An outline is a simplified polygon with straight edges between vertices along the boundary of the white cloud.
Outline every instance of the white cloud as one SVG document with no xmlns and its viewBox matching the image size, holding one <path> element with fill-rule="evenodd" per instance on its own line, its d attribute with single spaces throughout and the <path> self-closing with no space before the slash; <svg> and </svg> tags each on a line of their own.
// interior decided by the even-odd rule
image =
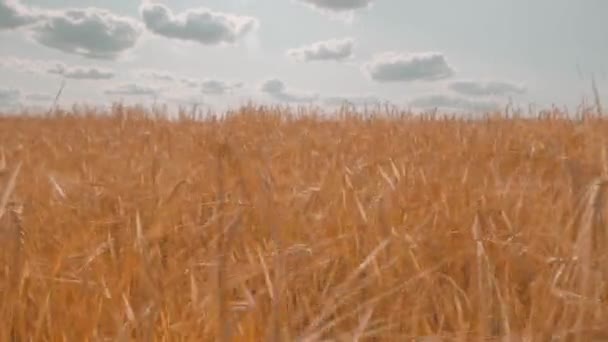
<svg viewBox="0 0 608 342">
<path fill-rule="evenodd" d="M 133 83 L 118 85 L 112 88 L 104 90 L 105 95 L 112 95 L 135 96 L 158 96 L 161 91 L 157 88 L 152 87 Z"/>
<path fill-rule="evenodd" d="M 240 82 L 236 82 L 232 83 L 220 80 L 212 79 L 197 80 L 193 78 L 181 76 L 165 70 L 141 69 L 135 72 L 138 77 L 147 79 L 158 82 L 167 83 L 173 83 L 178 84 L 187 88 L 200 88 L 201 93 L 211 95 L 221 95 L 232 91 L 242 87 L 244 83 Z"/>
<path fill-rule="evenodd" d="M 177 107 L 190 114 L 201 115 L 201 116 L 208 112 L 217 113 L 217 111 L 213 104 L 209 103 L 204 100 L 200 94 L 196 95 L 183 95 L 168 95 L 164 97 L 160 100 L 168 105 L 172 105 Z"/>
<path fill-rule="evenodd" d="M 84 80 L 104 80 L 116 77 L 114 71 L 96 66 L 79 66 L 81 65 L 70 66 L 58 61 L 53 61 L 33 60 L 22 58 L 16 58 L 13 57 L 0 59 L 0 67 L 5 68 L 10 68 L 21 72 L 45 74 L 59 75 L 69 79 Z"/>
<path fill-rule="evenodd" d="M 16 71 L 22 72 L 33 73 L 39 73 L 43 72 L 43 62 L 33 61 L 28 59 L 20 58 L 7 57 L 0 59 L 0 68 L 12 69 Z"/>
<path fill-rule="evenodd" d="M 323 11 L 340 12 L 351 11 L 370 7 L 375 0 L 298 0 L 315 8 Z"/>
<path fill-rule="evenodd" d="M 20 100 L 22 95 L 20 90 L 12 88 L 0 88 L 0 106 L 8 106 L 17 104 Z"/>
<path fill-rule="evenodd" d="M 199 87 L 200 83 L 198 80 L 192 78 L 184 77 L 180 79 L 180 83 L 185 86 L 189 88 L 195 88 Z"/>
<path fill-rule="evenodd" d="M 237 83 L 229 83 L 224 81 L 209 79 L 201 81 L 201 92 L 205 94 L 214 95 L 219 95 L 227 93 L 232 91 L 238 88 L 242 87 L 243 84 L 239 82 Z"/>
<path fill-rule="evenodd" d="M 526 88 L 524 86 L 507 82 L 499 81 L 490 81 L 486 82 L 478 81 L 462 80 L 464 81 L 454 81 L 449 84 L 449 89 L 457 93 L 470 96 L 482 97 L 483 96 L 501 96 L 517 94 L 522 94 L 526 92 Z"/>
<path fill-rule="evenodd" d="M 329 106 L 353 105 L 355 106 L 372 105 L 376 105 L 385 102 L 379 98 L 371 95 L 363 96 L 348 95 L 346 96 L 331 96 L 323 98 L 323 103 Z"/>
<path fill-rule="evenodd" d="M 168 38 L 197 42 L 206 45 L 232 44 L 257 28 L 259 24 L 258 20 L 252 17 L 212 11 L 206 8 L 194 8 L 178 14 L 174 14 L 171 9 L 161 4 L 153 3 L 146 1 L 140 7 L 141 15 L 146 26 L 150 31 L 161 36 Z"/>
<path fill-rule="evenodd" d="M 272 94 L 275 93 L 281 93 L 285 91 L 286 90 L 286 86 L 283 81 L 282 81 L 278 79 L 270 79 L 265 81 L 261 84 L 260 89 L 263 92 Z"/>
<path fill-rule="evenodd" d="M 434 52 L 409 54 L 401 53 L 387 52 L 375 56 L 372 61 L 364 65 L 364 69 L 374 81 L 381 82 L 399 82 L 422 81 L 432 81 L 444 79 L 450 77 L 454 74 L 454 70 L 449 64 L 447 60 L 443 54 Z"/>
<path fill-rule="evenodd" d="M 428 109 L 429 108 L 436 108 L 444 110 L 461 110 L 477 112 L 487 112 L 499 109 L 499 103 L 492 101 L 478 101 L 465 98 L 446 95 L 432 95 L 428 96 L 424 96 L 414 99 L 409 103 L 411 106 Z"/>
<path fill-rule="evenodd" d="M 31 10 L 24 6 L 17 0 L 0 0 L 0 31 L 5 30 L 9 30 L 18 28 L 27 25 L 34 23 L 37 19 L 37 16 Z"/>
<path fill-rule="evenodd" d="M 32 24 L 27 30 L 32 39 L 41 45 L 67 53 L 83 56 L 88 58 L 105 59 L 116 59 L 126 51 L 134 47 L 142 33 L 142 29 L 139 22 L 131 18 L 117 15 L 107 10 L 93 7 L 80 9 L 70 8 L 62 10 L 44 10 L 36 8 L 26 7 L 17 0 L 0 0 L 0 30 L 13 29 Z"/>
<path fill-rule="evenodd" d="M 26 100 L 34 102 L 48 102 L 54 100 L 55 97 L 53 95 L 46 93 L 30 93 L 25 96 Z"/>
<path fill-rule="evenodd" d="M 155 81 L 170 82 L 174 82 L 176 81 L 178 77 L 169 71 L 161 70 L 142 69 L 137 72 L 138 76 L 143 78 L 150 79 Z"/>
<path fill-rule="evenodd" d="M 39 14 L 42 19 L 39 23 L 31 28 L 32 38 L 40 44 L 66 53 L 78 55 L 89 58 L 102 59 L 116 59 L 128 50 L 135 46 L 142 32 L 140 24 L 136 21 L 128 17 L 120 16 L 106 10 L 97 8 L 87 8 L 83 9 L 69 9 L 58 11 L 46 11 Z"/>
<path fill-rule="evenodd" d="M 69 79 L 84 80 L 105 80 L 114 78 L 115 76 L 114 72 L 110 70 L 102 68 L 94 67 L 72 66 L 67 66 L 62 63 L 57 63 L 50 68 L 46 70 L 49 74 L 53 74 L 60 75 L 64 77 Z"/>
<path fill-rule="evenodd" d="M 352 57 L 354 46 L 354 39 L 350 38 L 345 38 L 341 39 L 334 39 L 316 42 L 312 44 L 288 50 L 286 55 L 298 61 L 308 62 L 311 61 L 329 61 L 327 60 L 341 61 Z"/>
<path fill-rule="evenodd" d="M 275 99 L 280 101 L 287 102 L 300 103 L 309 102 L 313 102 L 318 99 L 318 94 L 308 94 L 298 91 L 289 90 L 286 86 L 282 80 L 274 78 L 264 81 L 259 87 L 260 91 L 269 95 Z"/>
</svg>

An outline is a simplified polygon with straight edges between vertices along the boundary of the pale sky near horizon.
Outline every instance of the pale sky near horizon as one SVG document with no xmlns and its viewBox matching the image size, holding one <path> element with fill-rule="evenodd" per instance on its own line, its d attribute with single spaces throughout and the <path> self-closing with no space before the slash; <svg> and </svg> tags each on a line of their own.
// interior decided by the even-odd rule
<svg viewBox="0 0 608 342">
<path fill-rule="evenodd" d="M 542 107 L 554 104 L 574 109 L 584 97 L 591 98 L 591 74 L 595 76 L 603 101 L 608 104 L 608 3 L 604 0 L 461 0 L 457 1 L 439 0 L 416 1 L 398 0 L 176 0 L 172 1 L 76 0 L 0 0 L 0 103 L 0 107 L 11 108 L 20 105 L 48 106 L 64 78 L 66 85 L 61 104 L 81 103 L 102 104 L 122 100 L 129 102 L 150 103 L 154 101 L 181 104 L 201 102 L 216 106 L 239 104 L 249 99 L 262 103 L 314 104 L 335 104 L 345 99 L 357 103 L 369 103 L 379 100 L 417 108 L 436 107 L 463 110 L 483 110 L 505 105 L 509 98 L 526 108 L 529 102 Z"/>
</svg>

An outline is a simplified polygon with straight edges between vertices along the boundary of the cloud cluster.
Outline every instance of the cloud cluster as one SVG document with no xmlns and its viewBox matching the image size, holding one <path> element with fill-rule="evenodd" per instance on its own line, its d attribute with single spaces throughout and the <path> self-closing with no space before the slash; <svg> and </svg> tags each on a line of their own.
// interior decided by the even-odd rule
<svg viewBox="0 0 608 342">
<path fill-rule="evenodd" d="M 259 22 L 255 17 L 213 11 L 205 7 L 193 8 L 177 13 L 165 5 L 143 0 L 139 8 L 140 21 L 95 7 L 48 10 L 26 6 L 18 0 L 0 0 L 0 30 L 23 29 L 34 42 L 55 50 L 92 59 L 117 60 L 135 47 L 145 30 L 168 39 L 193 42 L 205 45 L 227 45 L 234 44 L 259 28 Z M 450 79 L 456 72 L 443 53 L 437 52 L 405 53 L 395 52 L 385 52 L 376 55 L 369 61 L 361 65 L 361 71 L 374 81 L 380 83 L 390 83 L 424 81 L 428 82 Z M 444 94 L 421 97 L 413 100 L 411 104 L 418 107 L 437 107 L 457 109 L 489 111 L 497 108 L 497 103 L 479 98 L 526 93 L 526 87 L 514 83 L 499 81 L 458 80 L 446 84 L 453 95 Z M 215 79 L 200 80 L 181 76 L 163 70 L 140 70 L 135 73 L 140 79 L 134 83 L 115 85 L 104 91 L 108 95 L 141 96 L 158 96 L 161 88 L 154 87 L 160 82 L 164 86 L 180 86 L 196 90 L 198 95 L 222 95 L 243 87 L 243 83 L 233 83 Z M 51 61 L 33 61 L 25 59 L 0 59 L 0 67 L 12 67 L 23 71 L 55 75 L 77 80 L 108 80 L 116 77 L 115 71 L 95 66 L 71 66 Z M 328 105 L 355 104 L 376 104 L 382 102 L 374 96 L 334 96 L 324 97 L 288 88 L 281 79 L 271 78 L 259 85 L 259 91 L 279 101 L 297 103 L 320 101 Z M 356 40 L 349 38 L 335 38 L 288 49 L 285 53 L 287 57 L 300 62 L 343 61 L 353 58 Z M 353 11 L 371 7 L 376 0 L 295 0 L 321 11 L 335 15 L 352 15 Z M 23 94 L 17 89 L 0 89 L 0 103 L 19 102 L 23 98 L 33 101 L 43 101 L 48 98 L 39 94 Z M 141 78 L 152 80 L 147 85 Z"/>
<path fill-rule="evenodd" d="M 298 0 L 315 8 L 323 11 L 340 12 L 350 11 L 367 8 L 376 0 Z"/>
<path fill-rule="evenodd" d="M 182 78 L 178 81 L 184 86 L 190 88 L 197 88 L 200 86 L 200 82 L 197 80 L 192 78 L 186 77 Z"/>
<path fill-rule="evenodd" d="M 114 78 L 115 76 L 114 72 L 110 70 L 102 68 L 94 67 L 73 66 L 71 67 L 66 65 L 62 63 L 56 63 L 51 67 L 46 70 L 50 74 L 54 74 L 62 76 L 69 79 L 82 80 L 105 80 Z"/>
<path fill-rule="evenodd" d="M 146 69 L 142 69 L 137 71 L 137 75 L 140 77 L 156 81 L 169 82 L 174 82 L 179 78 L 169 71 L 161 70 Z"/>
<path fill-rule="evenodd" d="M 375 56 L 372 61 L 364 65 L 364 69 L 375 82 L 400 82 L 423 81 L 433 81 L 440 80 L 451 77 L 455 71 L 449 64 L 445 56 L 440 53 L 419 53 L 409 54 L 401 53 L 387 52 Z"/>
<path fill-rule="evenodd" d="M 5 30 L 9 30 L 18 28 L 27 25 L 34 23 L 37 19 L 36 15 L 30 10 L 26 7 L 22 5 L 16 0 L 2 0 L 0 3 L 0 31 Z"/>
<path fill-rule="evenodd" d="M 70 54 L 80 55 L 87 58 L 113 60 L 119 58 L 129 50 L 135 47 L 145 28 L 151 32 L 167 38 L 196 42 L 207 45 L 232 44 L 259 27 L 259 22 L 256 18 L 212 11 L 206 8 L 195 8 L 176 14 L 166 6 L 144 0 L 140 8 L 140 13 L 143 23 L 129 17 L 118 15 L 107 10 L 95 7 L 79 8 L 70 8 L 62 10 L 45 10 L 26 6 L 17 0 L 0 0 L 0 30 L 16 29 L 27 26 L 27 32 L 32 39 L 41 45 Z"/>
<path fill-rule="evenodd" d="M 44 93 L 30 93 L 25 96 L 26 100 L 34 102 L 48 102 L 53 100 L 54 96 L 50 94 Z"/>
<path fill-rule="evenodd" d="M 316 42 L 312 44 L 288 50 L 286 55 L 295 60 L 304 62 L 317 61 L 331 61 L 329 60 L 340 61 L 345 60 L 353 56 L 354 39 L 350 38 L 345 38 L 341 39 L 334 39 Z"/>
<path fill-rule="evenodd" d="M 223 81 L 211 79 L 206 79 L 201 82 L 201 92 L 205 94 L 212 95 L 221 95 L 242 87 L 243 83 L 239 82 L 235 83 L 230 83 Z"/>
<path fill-rule="evenodd" d="M 429 108 L 436 108 L 452 110 L 461 110 L 479 112 L 487 112 L 497 110 L 499 107 L 498 103 L 493 101 L 477 101 L 464 98 L 446 95 L 431 95 L 417 98 L 411 101 L 410 105 L 417 107 L 428 109 Z"/>
<path fill-rule="evenodd" d="M 117 85 L 104 91 L 106 95 L 136 96 L 159 96 L 160 90 L 156 88 L 148 86 L 131 83 L 126 84 Z"/>
<path fill-rule="evenodd" d="M 59 11 L 46 11 L 30 9 L 13 0 L 5 0 L 0 3 L 0 29 L 12 29 L 36 22 L 37 24 L 31 27 L 31 35 L 35 41 L 45 46 L 67 53 L 79 55 L 90 58 L 107 59 L 114 59 L 135 46 L 143 30 L 138 22 L 130 18 L 117 15 L 100 8 L 70 9 Z M 259 23 L 255 18 L 212 11 L 204 8 L 191 9 L 179 14 L 174 14 L 167 6 L 145 2 L 139 7 L 145 27 L 152 32 L 168 38 L 193 41 L 209 45 L 215 45 L 225 43 L 233 43 L 258 27 Z"/>
<path fill-rule="evenodd" d="M 161 4 L 152 3 L 146 1 L 140 7 L 141 16 L 146 27 L 152 32 L 158 35 L 168 38 L 197 42 L 206 45 L 231 44 L 254 30 L 258 27 L 258 22 L 256 18 L 245 16 L 241 16 L 225 13 L 212 11 L 206 8 L 194 8 L 178 14 L 174 14 L 171 9 Z"/>
<path fill-rule="evenodd" d="M 21 91 L 17 89 L 11 88 L 0 88 L 0 106 L 11 105 L 17 104 L 21 98 Z"/>
<path fill-rule="evenodd" d="M 40 14 L 42 20 L 32 27 L 32 36 L 34 40 L 43 45 L 67 53 L 97 59 L 115 59 L 128 50 L 135 46 L 142 32 L 139 23 L 131 18 L 120 16 L 106 10 L 97 8 L 86 8 L 84 9 L 70 9 L 59 11 L 46 11 Z"/>
<path fill-rule="evenodd" d="M 509 95 L 522 94 L 526 92 L 526 88 L 524 86 L 502 81 L 491 81 L 487 82 L 467 80 L 465 81 L 454 81 L 449 84 L 449 89 L 457 93 L 464 95 L 477 97 L 492 96 L 504 96 Z"/>
<path fill-rule="evenodd" d="M 8 68 L 16 70 L 22 72 L 34 73 L 38 73 L 43 70 L 41 62 L 37 62 L 30 60 L 22 58 L 5 57 L 0 59 L 0 68 Z"/>
<path fill-rule="evenodd" d="M 318 99 L 318 95 L 314 94 L 306 94 L 301 92 L 289 90 L 283 81 L 273 78 L 265 81 L 260 85 L 259 89 L 260 91 L 269 95 L 275 99 L 283 102 L 298 103 L 313 102 Z"/>
<path fill-rule="evenodd" d="M 142 69 L 135 72 L 139 77 L 159 82 L 179 84 L 188 88 L 199 88 L 201 93 L 209 95 L 220 95 L 228 93 L 244 86 L 242 82 L 235 82 L 233 83 L 215 79 L 210 79 L 198 80 L 193 78 L 180 76 L 168 71 L 162 70 Z"/>
<path fill-rule="evenodd" d="M 26 26 L 29 34 L 33 40 L 44 46 L 67 53 L 79 55 L 90 58 L 107 59 L 115 59 L 127 50 L 134 47 L 142 32 L 141 26 L 136 20 L 126 17 L 117 15 L 107 10 L 96 8 L 53 10 L 44 10 L 26 7 L 17 0 L 1 0 L 0 5 L 0 30 L 15 29 Z"/>
<path fill-rule="evenodd" d="M 115 77 L 115 72 L 108 69 L 95 66 L 81 66 L 77 65 L 73 66 L 69 66 L 61 62 L 55 61 L 51 61 L 33 60 L 21 58 L 4 58 L 0 60 L 0 67 L 7 68 L 11 68 L 23 72 L 44 74 L 59 75 L 69 79 L 82 80 L 107 80 Z"/>
<path fill-rule="evenodd" d="M 364 96 L 351 95 L 347 96 L 330 96 L 323 98 L 322 102 L 326 105 L 331 106 L 340 106 L 344 105 L 357 106 L 374 105 L 378 105 L 384 102 L 383 100 L 375 96 L 370 95 Z"/>
</svg>

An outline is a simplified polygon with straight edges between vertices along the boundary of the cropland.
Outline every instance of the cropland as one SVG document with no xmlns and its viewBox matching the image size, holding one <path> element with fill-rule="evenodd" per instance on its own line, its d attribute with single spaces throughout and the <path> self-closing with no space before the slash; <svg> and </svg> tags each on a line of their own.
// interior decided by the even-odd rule
<svg viewBox="0 0 608 342">
<path fill-rule="evenodd" d="M 83 108 L 65 112 L 1 116 L 0 123 L 0 341 L 557 341 L 608 341 L 608 231 L 606 194 L 608 181 L 608 120 L 592 112 L 569 116 L 555 109 L 534 115 L 495 114 L 473 119 L 429 113 L 417 114 L 378 111 L 364 115 L 343 110 L 331 116 L 303 110 L 249 105 L 222 116 L 195 117 L 184 114 L 172 119 L 142 108 L 116 105 L 104 113 Z"/>
</svg>

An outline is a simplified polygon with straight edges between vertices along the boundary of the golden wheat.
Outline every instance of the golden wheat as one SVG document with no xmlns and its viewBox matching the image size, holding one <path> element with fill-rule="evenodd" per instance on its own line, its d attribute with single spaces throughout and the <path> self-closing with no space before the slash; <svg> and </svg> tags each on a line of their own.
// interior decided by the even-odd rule
<svg viewBox="0 0 608 342">
<path fill-rule="evenodd" d="M 593 115 L 574 120 L 554 112 L 534 118 L 490 116 L 474 120 L 428 115 L 419 116 L 376 113 L 361 116 L 342 111 L 335 118 L 278 108 L 248 107 L 226 116 L 197 121 L 184 115 L 174 121 L 150 114 L 142 109 L 116 106 L 110 113 L 79 112 L 0 119 L 0 232 L 2 270 L 0 276 L 0 340 L 71 341 L 129 340 L 256 341 L 367 341 L 468 341 L 472 340 L 533 341 L 561 340 L 592 341 L 608 340 L 607 269 L 608 236 L 605 219 L 605 151 L 608 121 Z"/>
</svg>

